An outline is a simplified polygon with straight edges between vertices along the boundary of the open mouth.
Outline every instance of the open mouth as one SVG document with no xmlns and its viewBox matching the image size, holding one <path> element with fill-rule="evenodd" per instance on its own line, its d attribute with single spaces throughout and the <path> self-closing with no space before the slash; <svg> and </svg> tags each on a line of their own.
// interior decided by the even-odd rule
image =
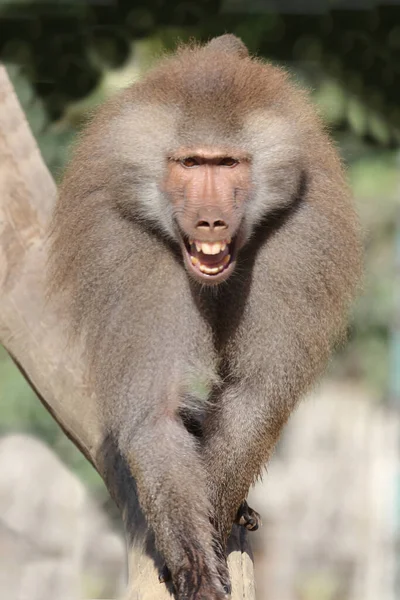
<svg viewBox="0 0 400 600">
<path fill-rule="evenodd" d="M 227 278 L 233 270 L 236 257 L 236 248 L 235 239 L 228 238 L 217 242 L 206 242 L 198 240 L 184 239 L 184 246 L 186 262 L 191 272 L 197 276 L 196 278 L 204 282 L 211 283 L 217 283 Z"/>
</svg>

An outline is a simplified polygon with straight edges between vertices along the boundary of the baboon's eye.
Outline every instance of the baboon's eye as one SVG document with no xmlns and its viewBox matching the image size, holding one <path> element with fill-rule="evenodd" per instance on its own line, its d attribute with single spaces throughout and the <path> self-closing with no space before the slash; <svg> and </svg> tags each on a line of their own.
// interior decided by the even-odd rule
<svg viewBox="0 0 400 600">
<path fill-rule="evenodd" d="M 238 163 L 239 162 L 235 159 L 231 157 L 224 157 L 219 161 L 219 165 L 221 166 L 232 167 L 236 166 Z"/>
<path fill-rule="evenodd" d="M 186 158 L 181 160 L 181 165 L 187 168 L 191 168 L 194 167 L 199 166 L 200 162 L 199 161 L 196 157 L 188 157 Z"/>
</svg>

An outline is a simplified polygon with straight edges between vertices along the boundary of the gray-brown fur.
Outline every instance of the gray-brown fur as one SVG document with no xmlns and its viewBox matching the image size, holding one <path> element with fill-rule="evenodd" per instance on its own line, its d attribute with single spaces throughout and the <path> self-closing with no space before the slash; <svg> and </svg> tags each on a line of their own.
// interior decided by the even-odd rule
<svg viewBox="0 0 400 600">
<path fill-rule="evenodd" d="M 283 71 L 247 56 L 240 41 L 230 35 L 213 40 L 209 46 L 183 48 L 163 61 L 146 77 L 103 106 L 83 134 L 62 183 L 52 226 L 50 288 L 62 293 L 73 333 L 84 335 L 96 392 L 103 410 L 105 432 L 115 437 L 137 483 L 139 499 L 169 568 L 180 600 L 228 598 L 223 586 L 228 580 L 221 549 L 243 499 L 268 459 L 286 421 L 301 396 L 324 368 L 334 345 L 344 334 L 348 306 L 355 292 L 360 272 L 360 244 L 357 224 L 341 163 L 306 94 L 295 87 Z M 252 156 L 252 190 L 246 214 L 246 243 L 239 253 L 236 270 L 227 281 L 211 288 L 194 283 L 185 270 L 174 230 L 174 213 L 161 188 L 168 158 L 178 146 L 239 146 Z"/>
</svg>

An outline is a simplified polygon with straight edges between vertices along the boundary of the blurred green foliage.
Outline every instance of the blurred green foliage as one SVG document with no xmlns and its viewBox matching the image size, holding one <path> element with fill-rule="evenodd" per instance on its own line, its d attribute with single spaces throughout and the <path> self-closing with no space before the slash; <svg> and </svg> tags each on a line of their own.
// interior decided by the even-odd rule
<svg viewBox="0 0 400 600">
<path fill-rule="evenodd" d="M 69 439 L 42 405 L 40 401 L 21 374 L 16 366 L 8 356 L 4 349 L 0 347 L 0 435 L 16 431 L 34 435 L 40 438 L 50 445 L 78 475 L 82 477 L 89 486 L 96 491 L 98 495 L 104 496 L 104 484 L 97 473 Z"/>
<path fill-rule="evenodd" d="M 334 10 L 310 14 L 304 1 L 304 14 L 279 13 L 279 3 L 268 2 L 268 10 L 256 9 L 261 3 L 202 0 L 161 2 L 149 0 L 134 2 L 0 2 L 0 57 L 5 61 L 18 96 L 47 165 L 58 181 L 77 131 L 95 106 L 124 86 L 140 77 L 160 52 L 173 48 L 178 40 L 186 40 L 192 36 L 203 39 L 228 31 L 239 33 L 251 50 L 286 66 L 298 81 L 309 88 L 346 161 L 365 231 L 366 269 L 363 294 L 354 312 L 349 343 L 333 362 L 332 374 L 358 378 L 374 388 L 378 399 L 384 398 L 387 393 L 389 340 L 395 308 L 393 304 L 395 222 L 399 207 L 398 147 L 400 122 L 398 102 L 400 35 L 400 7 L 378 5 L 372 10 Z M 95 486 L 100 486 L 98 477 L 53 421 L 3 350 L 0 355 L 0 431 L 21 430 L 35 433 L 52 445 L 69 464 Z"/>
</svg>

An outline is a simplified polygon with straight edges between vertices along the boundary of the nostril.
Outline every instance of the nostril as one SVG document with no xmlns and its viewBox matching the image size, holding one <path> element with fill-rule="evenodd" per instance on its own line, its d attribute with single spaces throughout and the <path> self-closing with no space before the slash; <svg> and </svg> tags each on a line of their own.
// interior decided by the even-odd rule
<svg viewBox="0 0 400 600">
<path fill-rule="evenodd" d="M 197 228 L 210 229 L 210 224 L 209 222 L 204 220 L 200 220 L 197 224 L 196 226 Z"/>
<path fill-rule="evenodd" d="M 216 231 L 226 229 L 228 229 L 228 223 L 223 218 L 219 218 L 222 214 L 216 214 L 214 213 L 218 211 L 201 211 L 204 213 L 198 215 L 198 220 L 196 224 L 196 229 L 200 230 L 209 231 Z M 214 214 L 207 214 L 213 212 Z"/>
<path fill-rule="evenodd" d="M 216 229 L 227 229 L 228 226 L 227 225 L 225 221 L 221 220 L 218 220 L 214 222 L 213 227 Z"/>
</svg>

